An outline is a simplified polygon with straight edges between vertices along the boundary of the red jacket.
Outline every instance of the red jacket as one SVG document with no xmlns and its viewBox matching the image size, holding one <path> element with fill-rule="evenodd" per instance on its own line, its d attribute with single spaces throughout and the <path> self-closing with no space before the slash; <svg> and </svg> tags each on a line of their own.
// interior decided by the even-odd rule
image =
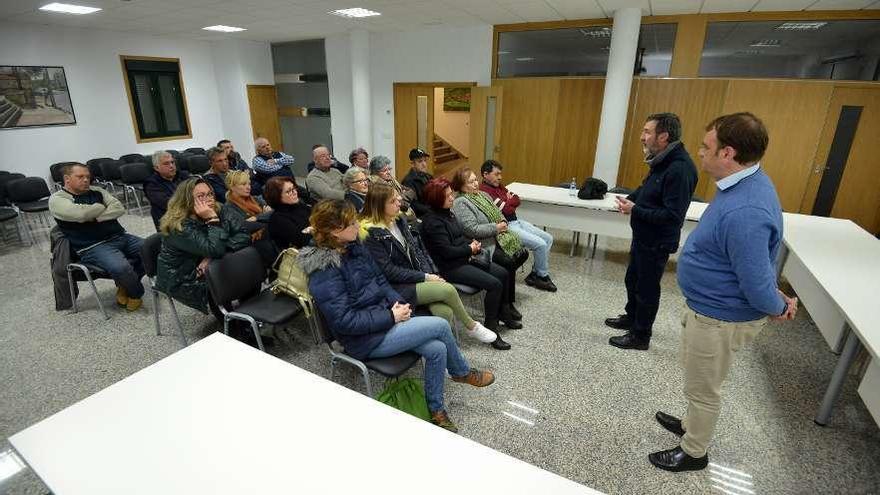
<svg viewBox="0 0 880 495">
<path fill-rule="evenodd" d="M 480 188 L 483 192 L 487 193 L 493 200 L 497 199 L 501 201 L 505 203 L 504 207 L 502 211 L 507 221 L 511 222 L 517 219 L 515 212 L 516 208 L 520 205 L 520 198 L 516 195 L 509 192 L 502 184 L 497 187 L 492 186 L 484 181 L 481 183 Z"/>
</svg>

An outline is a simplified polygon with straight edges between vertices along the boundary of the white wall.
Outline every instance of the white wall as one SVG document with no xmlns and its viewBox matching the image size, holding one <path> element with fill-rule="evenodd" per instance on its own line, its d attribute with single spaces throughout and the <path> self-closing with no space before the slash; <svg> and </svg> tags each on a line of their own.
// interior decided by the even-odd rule
<svg viewBox="0 0 880 495">
<path fill-rule="evenodd" d="M 270 44 L 243 40 L 226 40 L 217 42 L 212 42 L 210 47 L 217 86 L 219 107 L 222 124 L 223 138 L 230 139 L 244 159 L 249 163 L 255 154 L 253 143 L 254 139 L 247 96 L 247 85 L 274 85 L 274 77 Z M 218 139 L 206 144 L 215 145 Z"/>
<path fill-rule="evenodd" d="M 331 112 L 331 131 L 333 142 L 333 152 L 338 159 L 347 162 L 349 152 L 364 143 L 355 143 L 352 83 L 351 58 L 351 49 L 349 35 L 333 35 L 325 39 L 325 59 L 328 81 L 329 100 Z M 372 157 L 373 150 L 368 150 Z"/>
<path fill-rule="evenodd" d="M 85 161 L 91 158 L 106 156 L 114 157 L 133 152 L 147 153 L 164 148 L 183 149 L 194 146 L 203 147 L 213 144 L 223 136 L 214 67 L 209 44 L 205 42 L 168 39 L 106 31 L 0 23 L 0 63 L 11 65 L 52 65 L 64 67 L 76 118 L 77 125 L 0 131 L 0 168 L 30 175 L 47 177 L 49 164 L 62 161 Z M 119 54 L 180 58 L 193 139 L 137 144 L 126 94 Z"/>
<path fill-rule="evenodd" d="M 484 87 L 491 83 L 492 26 L 488 25 L 461 28 L 435 28 L 409 32 L 370 33 L 371 90 L 373 113 L 374 149 L 368 150 L 371 156 L 384 155 L 394 159 L 393 82 L 475 82 Z M 350 49 L 347 35 L 335 35 L 333 40 L 327 38 L 326 45 L 334 146 L 338 150 L 354 149 L 351 107 L 351 88 Z M 348 88 L 345 84 L 333 79 L 348 80 Z M 399 165 L 407 168 L 408 163 Z"/>
</svg>

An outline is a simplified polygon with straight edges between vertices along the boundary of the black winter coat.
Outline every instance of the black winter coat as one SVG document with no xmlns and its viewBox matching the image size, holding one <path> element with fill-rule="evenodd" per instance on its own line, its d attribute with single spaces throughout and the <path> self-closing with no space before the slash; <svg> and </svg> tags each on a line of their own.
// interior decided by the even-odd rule
<svg viewBox="0 0 880 495">
<path fill-rule="evenodd" d="M 274 211 L 270 217 L 268 227 L 268 232 L 270 237 L 277 247 L 282 250 L 290 247 L 301 248 L 307 246 L 313 237 L 309 234 L 303 234 L 302 231 L 309 226 L 309 219 L 311 212 L 311 207 L 301 201 L 293 205 L 281 204 Z"/>
<path fill-rule="evenodd" d="M 433 260 L 439 268 L 441 275 L 446 271 L 457 268 L 468 263 L 472 253 L 470 246 L 472 239 L 466 237 L 462 227 L 450 210 L 446 209 L 432 209 L 422 218 L 421 236 Z"/>
<path fill-rule="evenodd" d="M 362 240 L 376 263 L 391 286 L 412 306 L 416 306 L 417 300 L 415 284 L 424 282 L 426 273 L 437 273 L 437 269 L 427 252 L 418 233 L 410 230 L 406 221 L 403 217 L 397 217 L 396 223 L 407 243 L 406 249 L 384 225 L 365 224 L 366 234 Z"/>
<path fill-rule="evenodd" d="M 158 229 L 161 217 L 165 214 L 168 202 L 179 184 L 183 181 L 189 178 L 189 172 L 182 170 L 178 170 L 173 180 L 171 181 L 165 179 L 155 172 L 143 182 L 143 187 L 144 195 L 146 196 L 151 206 L 151 214 L 155 227 Z"/>
<path fill-rule="evenodd" d="M 413 168 L 408 173 L 401 182 L 402 185 L 411 189 L 414 191 L 414 197 L 410 203 L 410 207 L 415 211 L 416 215 L 420 218 L 430 211 L 430 207 L 423 202 L 423 191 L 426 184 L 433 179 L 433 176 L 425 172 L 418 171 Z"/>
</svg>

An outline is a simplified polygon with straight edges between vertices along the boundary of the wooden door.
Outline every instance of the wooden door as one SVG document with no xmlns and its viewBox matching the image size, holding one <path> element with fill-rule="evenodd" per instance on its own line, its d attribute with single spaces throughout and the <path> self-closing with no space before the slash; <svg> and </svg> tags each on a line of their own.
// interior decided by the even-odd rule
<svg viewBox="0 0 880 495">
<path fill-rule="evenodd" d="M 880 134 L 880 88 L 835 87 L 825 121 L 814 162 L 809 184 L 801 206 L 801 213 L 810 213 L 813 209 L 839 119 L 844 106 L 861 107 L 861 113 L 834 201 L 831 213 L 832 217 L 849 219 L 873 234 L 880 232 L 880 176 L 877 172 L 877 161 L 876 148 L 877 138 Z"/>
<path fill-rule="evenodd" d="M 394 83 L 394 90 L 395 157 L 394 158 L 395 174 L 399 181 L 407 174 L 410 168 L 408 155 L 411 149 L 422 145 L 427 153 L 432 154 L 434 127 L 434 84 Z M 434 164 L 432 156 L 428 163 L 429 172 L 433 174 Z"/>
<path fill-rule="evenodd" d="M 247 91 L 253 134 L 254 139 L 261 137 L 268 138 L 275 150 L 284 150 L 278 112 L 276 88 L 274 85 L 247 85 Z"/>
<path fill-rule="evenodd" d="M 502 99 L 503 88 L 499 86 L 485 87 L 471 87 L 470 126 L 470 167 L 477 171 L 484 161 L 489 159 L 500 160 L 501 145 Z M 491 131 L 491 136 L 486 134 Z"/>
</svg>

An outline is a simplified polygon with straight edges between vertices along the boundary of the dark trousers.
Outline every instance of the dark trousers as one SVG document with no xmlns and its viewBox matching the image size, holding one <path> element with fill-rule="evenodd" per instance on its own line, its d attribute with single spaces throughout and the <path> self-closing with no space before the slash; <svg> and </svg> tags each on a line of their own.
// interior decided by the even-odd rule
<svg viewBox="0 0 880 495">
<path fill-rule="evenodd" d="M 626 313 L 633 323 L 631 330 L 635 337 L 645 340 L 650 340 L 652 333 L 652 327 L 658 312 L 661 292 L 660 282 L 671 251 L 667 246 L 647 246 L 633 241 L 631 244 L 630 259 L 625 278 L 627 293 Z"/>
<path fill-rule="evenodd" d="M 506 302 L 512 303 L 515 302 L 516 271 L 523 265 L 528 258 L 528 252 L 523 250 L 520 258 L 516 259 L 503 253 L 500 246 L 496 246 L 494 251 L 493 260 L 493 266 L 498 265 L 505 269 L 508 273 L 505 285 L 506 296 L 507 296 Z"/>
<path fill-rule="evenodd" d="M 440 275 L 449 282 L 462 284 L 485 290 L 484 307 L 486 323 L 498 323 L 501 305 L 507 303 L 506 286 L 508 275 L 507 270 L 492 262 L 487 272 L 475 266 L 468 264 L 449 270 L 442 271 Z"/>
</svg>

